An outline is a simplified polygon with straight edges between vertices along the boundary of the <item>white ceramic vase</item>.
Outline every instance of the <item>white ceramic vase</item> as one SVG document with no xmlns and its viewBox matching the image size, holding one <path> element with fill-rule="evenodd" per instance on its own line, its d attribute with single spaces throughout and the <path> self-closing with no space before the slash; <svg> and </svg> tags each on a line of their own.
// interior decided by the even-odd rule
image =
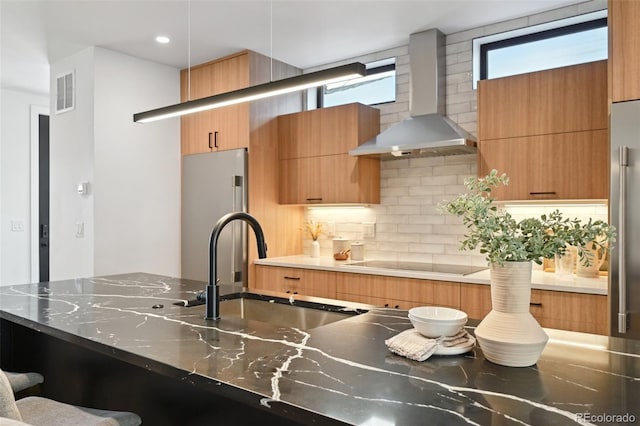
<svg viewBox="0 0 640 426">
<path fill-rule="evenodd" d="M 500 365 L 514 367 L 524 367 L 534 365 L 539 358 L 548 340 L 548 336 L 529 312 L 529 308 L 531 292 L 531 262 L 507 262 L 502 266 L 495 264 L 491 264 L 491 286 L 492 310 L 481 322 L 476 328 L 475 335 L 486 359 Z"/>
<path fill-rule="evenodd" d="M 311 257 L 316 258 L 320 257 L 320 245 L 319 241 L 315 240 L 313 240 L 311 244 Z"/>
</svg>

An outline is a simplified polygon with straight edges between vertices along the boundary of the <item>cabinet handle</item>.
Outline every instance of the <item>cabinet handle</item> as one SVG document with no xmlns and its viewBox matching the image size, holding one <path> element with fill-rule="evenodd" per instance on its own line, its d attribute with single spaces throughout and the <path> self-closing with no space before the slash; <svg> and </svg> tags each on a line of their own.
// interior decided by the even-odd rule
<svg viewBox="0 0 640 426">
<path fill-rule="evenodd" d="M 540 302 L 530 302 L 530 306 L 538 307 L 542 307 L 544 305 Z"/>
<path fill-rule="evenodd" d="M 214 148 L 212 146 L 212 134 L 214 133 L 210 132 L 209 131 L 208 138 L 208 143 L 209 149 L 210 149 Z"/>
<path fill-rule="evenodd" d="M 538 192 L 529 192 L 530 195 L 556 195 L 556 192 L 554 191 L 542 191 Z"/>
<path fill-rule="evenodd" d="M 398 309 L 399 309 L 399 305 L 395 305 L 395 308 Z"/>
<path fill-rule="evenodd" d="M 284 276 L 284 279 L 287 280 L 293 280 L 298 281 L 302 278 L 298 277 Z"/>
<path fill-rule="evenodd" d="M 320 196 L 320 198 L 307 198 L 306 200 L 311 203 L 321 202 L 323 200 Z"/>
<path fill-rule="evenodd" d="M 389 304 L 388 303 L 383 306 L 385 307 L 389 307 Z"/>
<path fill-rule="evenodd" d="M 220 132 L 216 131 L 214 133 L 214 147 L 217 148 L 218 148 L 218 133 Z"/>
<path fill-rule="evenodd" d="M 627 205 L 627 171 L 629 166 L 628 153 L 629 148 L 626 146 L 620 146 L 618 155 L 619 177 L 619 203 L 617 236 L 620 249 L 618 253 L 618 289 L 619 293 L 618 304 L 618 333 L 627 333 L 627 316 L 626 295 L 627 289 L 626 284 L 627 280 L 626 257 L 626 239 L 627 217 L 626 213 Z"/>
</svg>

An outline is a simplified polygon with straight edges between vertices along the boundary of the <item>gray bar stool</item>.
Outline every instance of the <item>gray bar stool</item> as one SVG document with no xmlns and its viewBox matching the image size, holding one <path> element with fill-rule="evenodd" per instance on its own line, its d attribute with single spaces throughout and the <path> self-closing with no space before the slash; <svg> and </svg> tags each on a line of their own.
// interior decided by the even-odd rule
<svg viewBox="0 0 640 426">
<path fill-rule="evenodd" d="M 33 387 L 43 382 L 44 378 L 41 374 L 33 372 L 21 373 L 4 371 L 4 372 L 8 379 L 12 389 L 14 393 Z"/>
<path fill-rule="evenodd" d="M 4 372 L 0 369 L 0 424 L 4 424 L 4 419 L 8 419 L 34 426 L 45 426 L 50 425 L 63 426 L 70 425 L 97 426 L 136 426 L 143 423 L 138 415 L 130 412 L 105 410 L 81 407 L 63 403 L 46 398 L 31 396 L 16 401 L 9 381 Z M 13 422 L 12 424 L 22 424 Z"/>
</svg>

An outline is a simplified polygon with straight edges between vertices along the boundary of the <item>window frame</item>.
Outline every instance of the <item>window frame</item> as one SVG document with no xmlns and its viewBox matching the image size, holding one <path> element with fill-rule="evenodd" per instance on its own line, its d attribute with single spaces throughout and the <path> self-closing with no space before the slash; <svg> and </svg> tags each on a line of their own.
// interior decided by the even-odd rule
<svg viewBox="0 0 640 426">
<path fill-rule="evenodd" d="M 527 27 L 520 28 L 508 31 L 475 38 L 472 41 L 472 82 L 473 89 L 477 89 L 477 82 L 485 78 L 480 78 L 481 72 L 481 50 L 484 45 L 524 37 L 533 36 L 539 33 L 544 33 L 548 31 L 559 30 L 594 21 L 607 20 L 608 12 L 606 9 L 596 11 L 573 16 Z M 530 39 L 525 42 L 534 41 Z M 599 26 L 594 27 L 599 29 Z M 515 44 L 521 44 L 522 42 Z"/>
<path fill-rule="evenodd" d="M 366 70 L 366 76 L 378 74 L 390 71 L 396 71 L 397 67 L 396 66 L 397 58 L 394 58 L 394 62 L 389 64 L 385 64 L 368 68 Z M 316 108 L 324 108 L 324 90 L 326 85 L 324 85 L 317 87 L 316 92 Z M 374 104 L 370 104 L 369 106 L 381 105 L 395 102 L 395 99 L 398 93 L 395 93 L 393 101 L 387 101 Z M 397 71 L 395 76 L 397 79 Z"/>
</svg>

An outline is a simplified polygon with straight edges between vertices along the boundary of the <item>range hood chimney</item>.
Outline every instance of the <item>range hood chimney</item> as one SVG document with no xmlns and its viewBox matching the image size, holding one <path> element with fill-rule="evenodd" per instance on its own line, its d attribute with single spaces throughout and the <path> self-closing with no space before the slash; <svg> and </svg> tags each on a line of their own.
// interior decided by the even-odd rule
<svg viewBox="0 0 640 426">
<path fill-rule="evenodd" d="M 397 157 L 409 155 L 432 156 L 467 154 L 476 152 L 476 138 L 445 116 L 446 85 L 445 78 L 445 53 L 444 36 L 437 28 L 422 32 L 411 34 L 409 46 L 410 70 L 410 117 L 392 126 L 375 137 L 349 152 L 352 156 L 369 155 L 393 156 Z"/>
</svg>

